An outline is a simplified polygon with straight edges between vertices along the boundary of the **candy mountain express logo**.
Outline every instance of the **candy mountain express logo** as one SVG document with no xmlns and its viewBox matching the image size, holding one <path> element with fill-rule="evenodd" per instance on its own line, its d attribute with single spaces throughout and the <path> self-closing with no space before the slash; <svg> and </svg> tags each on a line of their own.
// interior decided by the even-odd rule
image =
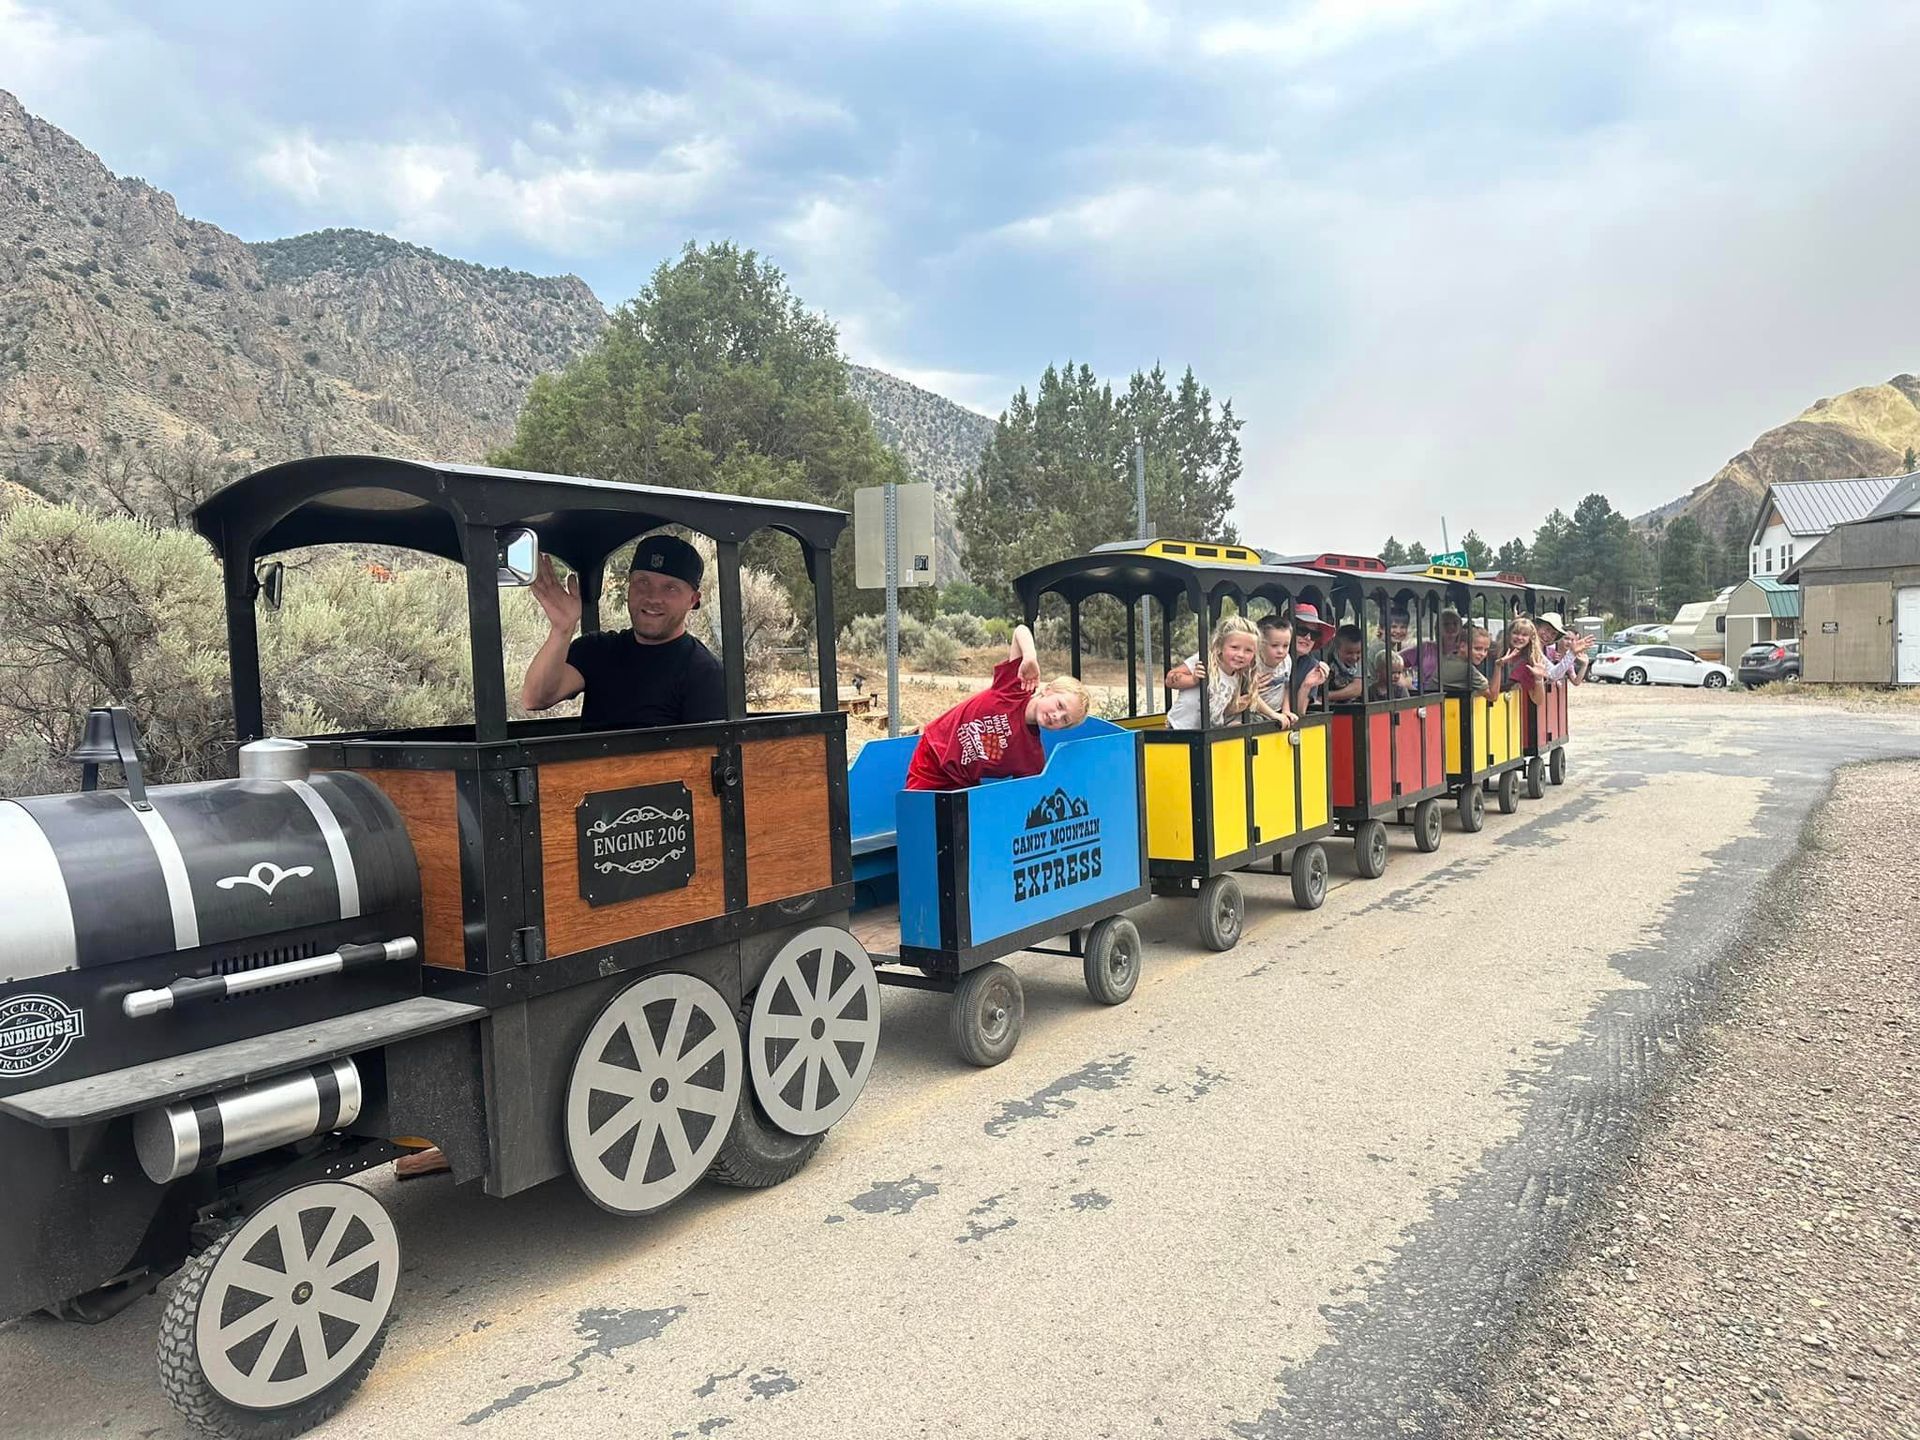
<svg viewBox="0 0 1920 1440">
<path fill-rule="evenodd" d="M 1012 847 L 1014 899 L 1020 903 L 1099 878 L 1102 871 L 1101 821 L 1090 815 L 1087 801 L 1057 788 L 1029 811 L 1024 829 L 1014 836 Z"/>
<path fill-rule="evenodd" d="M 84 1018 L 82 1013 L 49 996 L 34 994 L 11 997 L 0 1004 L 0 1076 L 11 1077 L 29 1075 L 50 1067 L 63 1056 L 74 1041 L 84 1036 Z"/>
</svg>

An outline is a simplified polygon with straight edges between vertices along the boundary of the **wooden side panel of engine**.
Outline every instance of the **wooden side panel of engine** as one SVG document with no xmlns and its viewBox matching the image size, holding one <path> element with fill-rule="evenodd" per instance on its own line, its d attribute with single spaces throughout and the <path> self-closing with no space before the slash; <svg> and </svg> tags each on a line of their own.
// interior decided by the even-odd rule
<svg viewBox="0 0 1920 1440">
<path fill-rule="evenodd" d="M 723 819 L 720 802 L 714 791 L 713 764 L 718 748 L 706 746 L 544 764 L 539 766 L 539 803 L 547 954 L 556 958 L 675 927 L 721 917 L 726 911 Z M 695 869 L 688 885 L 594 907 L 582 896 L 576 812 L 588 794 L 678 781 L 686 786 L 691 804 Z"/>
<path fill-rule="evenodd" d="M 465 953 L 458 803 L 455 775 L 451 770 L 368 769 L 356 771 L 379 788 L 399 812 L 414 847 L 422 888 L 423 922 L 422 951 L 424 964 L 452 969 L 465 969 Z"/>
<path fill-rule="evenodd" d="M 831 818 L 826 736 L 815 734 L 772 739 L 749 739 L 741 745 L 746 839 L 748 905 L 757 906 L 832 886 Z"/>
</svg>

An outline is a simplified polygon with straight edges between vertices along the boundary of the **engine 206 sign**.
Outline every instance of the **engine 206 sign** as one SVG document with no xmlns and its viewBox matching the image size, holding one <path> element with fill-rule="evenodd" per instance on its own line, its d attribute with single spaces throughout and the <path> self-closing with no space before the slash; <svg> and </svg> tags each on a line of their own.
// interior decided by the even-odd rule
<svg viewBox="0 0 1920 1440">
<path fill-rule="evenodd" d="M 691 796 L 687 785 L 675 782 L 587 794 L 576 811 L 581 896 L 594 907 L 688 886 L 696 866 Z"/>
</svg>

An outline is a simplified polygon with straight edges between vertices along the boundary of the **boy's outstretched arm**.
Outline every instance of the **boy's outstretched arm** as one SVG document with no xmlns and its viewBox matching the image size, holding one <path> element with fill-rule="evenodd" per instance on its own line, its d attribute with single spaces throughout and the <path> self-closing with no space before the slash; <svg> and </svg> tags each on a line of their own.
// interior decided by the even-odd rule
<svg viewBox="0 0 1920 1440">
<path fill-rule="evenodd" d="M 1019 675 L 1030 689 L 1037 685 L 1040 677 L 1034 638 L 1028 626 L 1022 624 L 1015 627 L 1011 636 L 1008 660 L 1020 661 Z"/>
</svg>

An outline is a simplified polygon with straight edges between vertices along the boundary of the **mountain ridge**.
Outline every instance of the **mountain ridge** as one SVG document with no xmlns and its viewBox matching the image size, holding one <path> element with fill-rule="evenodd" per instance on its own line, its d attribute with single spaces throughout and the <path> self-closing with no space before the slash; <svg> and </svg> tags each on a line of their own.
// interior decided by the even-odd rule
<svg viewBox="0 0 1920 1440">
<path fill-rule="evenodd" d="M 12 94 L 0 89 L 0 305 L 0 480 L 54 499 L 89 498 L 177 522 L 202 493 L 242 470 L 306 454 L 373 451 L 407 458 L 479 461 L 507 441 L 533 378 L 562 368 L 591 345 L 609 320 L 607 309 L 584 280 L 481 265 L 374 232 L 341 227 L 248 244 L 214 224 L 183 215 L 171 195 L 135 177 L 120 177 L 73 136 L 28 112 Z M 915 478 L 932 482 L 940 495 L 940 574 L 959 574 L 951 501 L 994 423 L 885 371 L 848 363 L 849 387 Z"/>
<path fill-rule="evenodd" d="M 1744 534 L 1769 486 L 1779 481 L 1860 478 L 1903 473 L 1908 449 L 1920 450 L 1920 377 L 1903 372 L 1880 384 L 1866 385 L 1817 400 L 1790 421 L 1767 430 L 1693 491 L 1637 517 L 1633 523 L 1643 528 L 1664 524 L 1682 515 L 1690 515 L 1712 534 L 1720 534 L 1731 523 Z"/>
</svg>

